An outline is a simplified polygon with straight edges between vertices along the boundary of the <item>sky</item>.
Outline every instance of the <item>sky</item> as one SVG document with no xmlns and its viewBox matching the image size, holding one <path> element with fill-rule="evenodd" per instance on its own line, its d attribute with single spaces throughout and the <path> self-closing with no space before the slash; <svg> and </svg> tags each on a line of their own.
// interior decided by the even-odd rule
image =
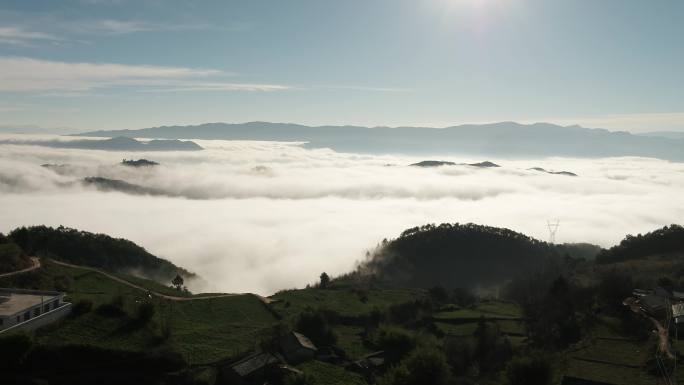
<svg viewBox="0 0 684 385">
<path fill-rule="evenodd" d="M 447 126 L 456 124 L 513 120 L 523 122 L 543 121 L 631 131 L 684 130 L 684 2 L 628 0 L 347 0 L 235 1 L 87 0 L 41 1 L 0 1 L 0 126 L 68 127 L 77 130 L 140 128 L 162 125 L 214 122 L 276 121 L 318 125 L 330 124 Z"/>
<path fill-rule="evenodd" d="M 295 143 L 199 140 L 205 151 L 132 153 L 52 148 L 24 145 L 0 144 L 0 232 L 6 233 L 17 227 L 35 225 L 66 226 L 132 240 L 154 254 L 200 274 L 206 285 L 190 284 L 194 292 L 254 292 L 267 295 L 286 288 L 302 287 L 317 280 L 322 271 L 334 276 L 349 272 L 384 238 L 396 238 L 403 230 L 428 223 L 474 223 L 509 228 L 542 240 L 549 240 L 547 220 L 560 220 L 556 242 L 590 242 L 605 247 L 615 245 L 628 234 L 642 234 L 682 220 L 684 213 L 684 164 L 649 158 L 630 157 L 591 159 L 551 158 L 528 160 L 490 159 L 502 167 L 486 169 L 460 165 L 430 168 L 408 166 L 422 158 L 401 156 L 340 153 L 327 149 L 308 149 Z M 116 179 L 166 192 L 168 196 L 145 196 L 101 191 L 79 182 L 88 175 Z M 136 156 L 160 162 L 154 168 L 133 168 L 120 165 L 121 159 Z M 541 173 L 530 168 L 575 172 L 577 177 Z M 438 159 L 471 163 L 483 159 L 445 156 Z M 52 170 L 40 165 L 46 163 L 66 165 Z"/>
</svg>

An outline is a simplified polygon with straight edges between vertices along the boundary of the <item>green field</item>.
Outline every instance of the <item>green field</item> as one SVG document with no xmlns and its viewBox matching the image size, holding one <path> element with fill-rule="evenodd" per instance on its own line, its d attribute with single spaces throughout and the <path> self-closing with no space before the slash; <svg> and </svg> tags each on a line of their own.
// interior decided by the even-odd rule
<svg viewBox="0 0 684 385">
<path fill-rule="evenodd" d="M 646 367 L 647 359 L 651 358 L 655 340 L 641 341 L 634 341 L 619 333 L 619 326 L 620 320 L 613 317 L 601 316 L 592 333 L 594 337 L 587 339 L 579 346 L 568 351 L 565 356 L 563 372 L 567 375 L 614 384 L 635 385 L 650 385 L 656 383 L 656 377 L 647 373 Z"/>
<path fill-rule="evenodd" d="M 185 301 L 174 301 L 148 296 L 146 291 L 130 287 L 96 272 L 62 266 L 47 262 L 40 270 L 30 274 L 34 277 L 19 276 L 0 280 L 0 286 L 22 287 L 40 289 L 59 289 L 67 292 L 66 300 L 71 302 L 88 301 L 93 302 L 93 310 L 78 317 L 72 317 L 36 332 L 37 342 L 45 344 L 87 344 L 110 348 L 138 351 L 150 349 L 169 348 L 180 353 L 192 364 L 208 363 L 229 357 L 254 348 L 261 338 L 277 321 L 258 297 L 248 294 L 228 297 Z M 135 325 L 136 312 L 141 303 L 147 301 L 154 305 L 155 313 L 150 322 L 143 326 Z M 99 314 L 96 308 L 116 300 L 122 304 L 123 314 L 116 316 Z M 160 285 L 144 279 L 134 278 L 136 284 L 154 290 Z M 169 338 L 163 338 L 162 325 L 168 325 Z M 21 284 L 23 280 L 32 284 L 27 286 Z"/>
<path fill-rule="evenodd" d="M 378 289 L 370 290 L 360 293 L 345 289 L 312 289 L 281 291 L 270 298 L 278 301 L 273 304 L 274 309 L 287 318 L 295 316 L 307 308 L 322 309 L 328 310 L 351 317 L 359 316 L 371 313 L 375 309 L 382 310 L 392 305 L 406 302 L 421 298 L 425 295 L 424 290 L 414 289 Z"/>
<path fill-rule="evenodd" d="M 460 308 L 452 310 L 448 310 L 435 313 L 435 318 L 438 319 L 452 320 L 463 319 L 474 319 L 482 317 L 489 318 L 499 318 L 516 319 L 522 317 L 522 312 L 519 306 L 513 303 L 498 301 L 485 301 L 487 302 L 482 302 L 471 308 Z"/>
<path fill-rule="evenodd" d="M 296 367 L 312 379 L 314 384 L 337 385 L 365 385 L 366 383 L 364 379 L 358 375 L 350 372 L 339 366 L 334 365 L 318 361 L 311 361 L 300 365 Z"/>
<path fill-rule="evenodd" d="M 373 352 L 373 350 L 363 344 L 363 340 L 361 334 L 364 330 L 363 327 L 342 325 L 333 325 L 333 330 L 337 337 L 337 345 L 346 352 L 349 359 L 357 359 Z"/>
</svg>

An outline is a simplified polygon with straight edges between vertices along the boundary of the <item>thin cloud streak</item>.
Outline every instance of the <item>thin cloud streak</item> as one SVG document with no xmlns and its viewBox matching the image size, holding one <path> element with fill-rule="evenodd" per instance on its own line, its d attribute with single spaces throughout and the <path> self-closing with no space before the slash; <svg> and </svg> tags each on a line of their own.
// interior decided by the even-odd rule
<svg viewBox="0 0 684 385">
<path fill-rule="evenodd" d="M 157 92 L 166 91 L 202 91 L 207 90 L 230 91 L 272 91 L 288 89 L 289 87 L 275 84 L 229 83 L 205 80 L 233 75 L 220 70 L 211 69 L 106 63 L 64 62 L 41 60 L 24 57 L 0 57 L 0 92 L 42 93 L 51 92 L 84 92 L 99 88 L 122 87 L 135 87 Z"/>
<path fill-rule="evenodd" d="M 192 24 L 180 23 L 165 24 L 139 20 L 126 20 L 104 19 L 103 20 L 87 21 L 72 21 L 67 24 L 63 24 L 62 28 L 73 33 L 84 35 L 121 35 L 146 32 L 194 31 L 223 30 L 230 29 L 209 24 L 201 23 Z"/>
<path fill-rule="evenodd" d="M 64 39 L 54 35 L 47 33 L 29 30 L 23 27 L 9 26 L 0 27 L 0 44 L 23 45 L 28 45 L 34 41 L 50 41 L 52 42 L 63 41 Z"/>
</svg>

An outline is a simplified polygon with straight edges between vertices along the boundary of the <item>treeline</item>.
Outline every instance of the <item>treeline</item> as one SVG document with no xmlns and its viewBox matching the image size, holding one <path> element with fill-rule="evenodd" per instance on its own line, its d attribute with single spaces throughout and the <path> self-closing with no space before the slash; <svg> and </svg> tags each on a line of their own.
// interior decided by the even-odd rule
<svg viewBox="0 0 684 385">
<path fill-rule="evenodd" d="M 639 234 L 635 236 L 628 235 L 617 245 L 601 252 L 596 258 L 597 263 L 604 264 L 618 262 L 645 257 L 656 254 L 680 253 L 684 253 L 684 227 L 673 224 L 643 235 Z"/>
<path fill-rule="evenodd" d="M 0 232 L 0 274 L 21 270 L 31 266 L 31 262 L 29 258 L 18 245 L 17 245 Z"/>
<path fill-rule="evenodd" d="M 574 253 L 585 255 L 591 254 L 586 247 L 557 246 L 546 243 L 508 229 L 472 224 L 457 224 L 427 225 L 406 230 L 396 239 L 382 242 L 373 252 L 368 254 L 368 258 L 358 269 L 359 274 L 370 276 L 386 284 L 409 287 L 430 287 L 439 285 L 449 288 L 483 286 L 501 282 L 521 274 L 536 270 L 547 262 Z"/>
<path fill-rule="evenodd" d="M 178 273 L 186 277 L 194 277 L 194 274 L 166 260 L 152 255 L 143 248 L 128 240 L 119 238 L 113 238 L 107 235 L 87 232 L 61 226 L 54 228 L 45 226 L 20 227 L 9 233 L 9 238 L 17 244 L 28 254 L 49 258 L 69 263 L 94 267 L 114 272 L 129 273 L 133 271 L 150 279 L 166 284 L 172 280 Z"/>
</svg>

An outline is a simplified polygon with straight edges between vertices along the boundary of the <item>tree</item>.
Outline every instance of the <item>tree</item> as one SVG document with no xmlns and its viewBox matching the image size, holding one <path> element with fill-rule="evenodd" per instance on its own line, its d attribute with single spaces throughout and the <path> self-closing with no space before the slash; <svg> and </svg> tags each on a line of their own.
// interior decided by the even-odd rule
<svg viewBox="0 0 684 385">
<path fill-rule="evenodd" d="M 183 278 L 179 275 L 181 274 L 177 274 L 175 278 L 172 280 L 172 284 L 176 287 L 177 290 L 181 290 L 183 286 L 184 282 Z"/>
<path fill-rule="evenodd" d="M 322 289 L 326 289 L 328 286 L 330 282 L 330 278 L 327 273 L 323 272 L 320 276 L 320 286 Z"/>
<path fill-rule="evenodd" d="M 446 358 L 442 352 L 434 348 L 425 347 L 417 350 L 412 353 L 404 360 L 400 364 L 389 369 L 383 377 L 379 379 L 378 384 L 383 385 L 445 385 L 449 383 L 451 376 L 449 367 Z"/>
<path fill-rule="evenodd" d="M 315 345 L 322 346 L 330 346 L 334 345 L 336 341 L 336 337 L 325 315 L 320 311 L 309 308 L 300 314 L 300 315 L 296 323 L 296 330 L 307 336 Z"/>
</svg>

